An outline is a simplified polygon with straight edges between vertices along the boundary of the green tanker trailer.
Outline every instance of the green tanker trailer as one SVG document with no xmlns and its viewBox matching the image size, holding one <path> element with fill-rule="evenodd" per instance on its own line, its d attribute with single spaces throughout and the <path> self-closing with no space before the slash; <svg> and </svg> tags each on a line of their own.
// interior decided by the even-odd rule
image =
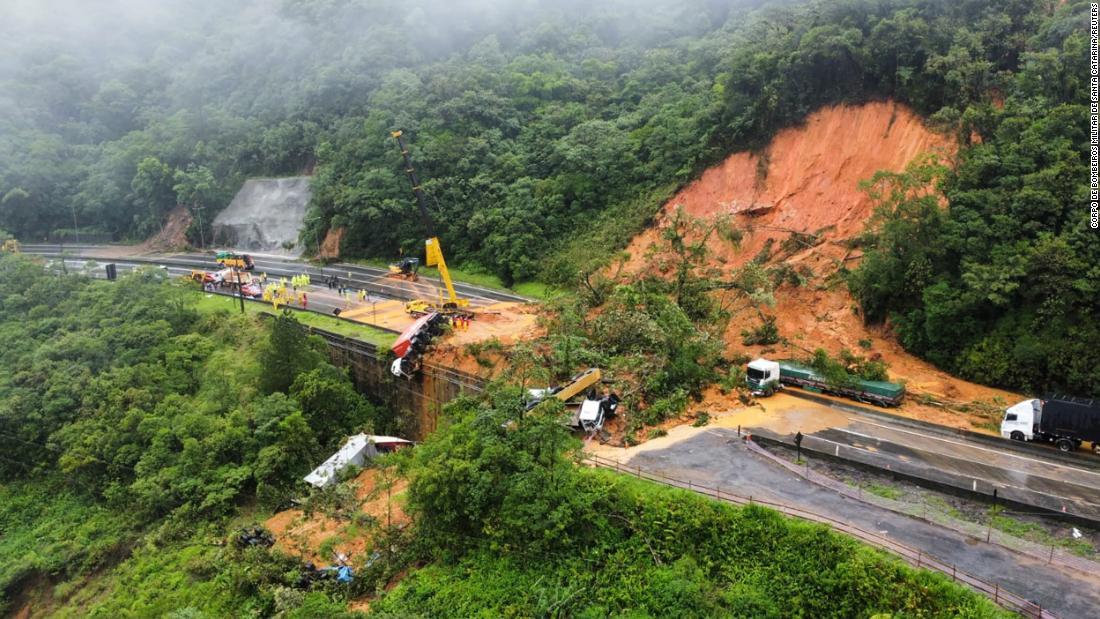
<svg viewBox="0 0 1100 619">
<path fill-rule="evenodd" d="M 787 385 L 794 385 L 808 390 L 844 396 L 862 402 L 886 406 L 898 406 L 905 395 L 904 386 L 897 383 L 865 380 L 854 377 L 844 382 L 831 382 L 810 366 L 790 361 L 774 361 L 761 358 L 749 362 L 746 371 L 746 381 L 754 396 L 768 396 Z"/>
</svg>

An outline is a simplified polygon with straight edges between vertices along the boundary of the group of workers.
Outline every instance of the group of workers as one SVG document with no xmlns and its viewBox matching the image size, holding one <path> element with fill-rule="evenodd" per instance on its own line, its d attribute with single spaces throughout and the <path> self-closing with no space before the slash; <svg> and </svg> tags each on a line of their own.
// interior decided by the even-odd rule
<svg viewBox="0 0 1100 619">
<path fill-rule="evenodd" d="M 291 276 L 291 281 L 292 287 L 296 290 L 299 288 L 304 288 L 310 285 L 310 275 L 307 273 Z"/>
<path fill-rule="evenodd" d="M 292 282 L 290 290 L 288 291 L 286 278 L 280 278 L 279 282 L 274 282 L 266 285 L 263 290 L 262 297 L 265 302 L 271 302 L 276 311 L 282 306 L 290 305 L 296 301 L 299 306 L 306 308 L 308 304 L 308 296 L 304 289 L 300 291 L 297 290 L 301 276 L 295 276 L 291 278 Z M 261 279 L 261 281 L 266 280 L 266 273 Z M 308 279 L 308 275 L 304 276 Z"/>
<path fill-rule="evenodd" d="M 306 289 L 311 283 L 311 276 L 307 273 L 291 276 L 289 280 L 289 290 L 287 278 L 280 278 L 278 282 L 267 284 L 267 273 L 260 273 L 260 282 L 265 284 L 262 297 L 265 302 L 271 302 L 276 310 L 281 306 L 285 306 L 295 303 L 305 309 L 308 305 L 308 297 Z M 336 276 L 326 278 L 326 283 L 330 289 L 335 289 L 344 301 L 344 310 L 350 308 L 353 298 L 353 289 L 344 286 Z M 354 299 L 361 303 L 371 302 L 370 293 L 365 289 L 354 290 Z"/>
</svg>

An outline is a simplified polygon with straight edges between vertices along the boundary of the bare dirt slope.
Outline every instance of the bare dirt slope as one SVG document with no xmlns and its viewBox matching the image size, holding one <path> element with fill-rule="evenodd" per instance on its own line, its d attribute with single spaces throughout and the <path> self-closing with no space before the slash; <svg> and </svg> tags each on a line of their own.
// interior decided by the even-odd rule
<svg viewBox="0 0 1100 619">
<path fill-rule="evenodd" d="M 309 515 L 298 509 L 290 509 L 276 514 L 266 521 L 265 525 L 276 537 L 276 548 L 314 563 L 319 566 L 331 565 L 333 557 L 322 553 L 322 547 L 328 544 L 334 552 L 342 552 L 354 561 L 358 561 L 370 546 L 375 529 L 374 525 L 365 526 L 352 520 L 338 520 L 320 513 Z M 357 498 L 359 502 L 358 513 L 366 516 L 367 520 L 381 526 L 406 524 L 409 520 L 403 509 L 404 495 L 408 483 L 399 478 L 389 486 L 376 469 L 368 469 L 361 472 L 355 481 Z"/>
<path fill-rule="evenodd" d="M 667 255 L 662 254 L 660 235 L 678 209 L 695 218 L 709 220 L 726 215 L 744 235 L 737 247 L 713 235 L 708 242 L 711 263 L 725 276 L 766 252 L 766 267 L 773 268 L 785 263 L 809 277 L 801 287 L 786 282 L 775 291 L 776 306 L 762 310 L 775 316 L 784 343 L 771 346 L 744 346 L 741 331 L 760 324 L 758 310 L 731 301 L 734 315 L 724 337 L 729 355 L 800 357 L 819 347 L 834 354 L 843 348 L 888 362 L 892 378 L 905 380 L 911 394 L 958 405 L 979 401 L 1013 401 L 1016 395 L 959 380 L 904 352 L 888 328 L 863 326 L 855 301 L 835 275 L 841 267 L 857 267 L 860 254 L 845 242 L 863 232 L 875 206 L 860 184 L 880 170 L 901 171 L 916 157 L 930 152 L 949 164 L 958 146 L 949 138 L 931 131 L 908 107 L 892 102 L 875 102 L 857 106 L 841 105 L 818 110 L 802 125 L 781 131 L 762 153 L 738 152 L 704 173 L 665 204 L 655 226 L 632 240 L 621 273 L 628 277 L 667 270 Z M 964 428 L 990 421 L 985 418 L 948 412 L 939 407 L 919 404 L 912 396 L 900 411 Z M 810 246 L 790 241 L 794 232 L 818 237 Z M 702 408 L 721 404 L 708 398 Z"/>
<path fill-rule="evenodd" d="M 186 236 L 186 232 L 192 221 L 192 215 L 186 206 L 180 205 L 173 209 L 169 214 L 160 232 L 149 238 L 134 250 L 136 254 L 175 252 L 185 250 L 189 245 Z"/>
<path fill-rule="evenodd" d="M 322 260 L 337 260 L 340 256 L 340 249 L 343 237 L 347 228 L 339 227 L 341 228 L 330 228 L 327 232 L 325 237 L 319 249 L 317 257 Z"/>
<path fill-rule="evenodd" d="M 731 214 L 739 228 L 750 231 L 735 252 L 716 240 L 713 245 L 717 258 L 731 265 L 741 265 L 756 256 L 769 239 L 779 243 L 790 236 L 790 230 L 810 234 L 821 232 L 830 240 L 848 238 L 862 231 L 874 205 L 858 184 L 880 170 L 900 171 L 919 154 L 932 152 L 949 158 L 957 149 L 951 140 L 927 129 L 917 115 L 904 106 L 891 102 L 878 102 L 855 106 L 842 105 L 823 109 L 809 116 L 803 125 L 780 131 L 762 153 L 741 152 L 731 155 L 723 163 L 712 168 L 669 200 L 662 213 L 667 216 L 680 206 L 688 214 L 702 219 Z M 628 250 L 639 267 L 648 247 L 658 239 L 661 224 L 634 239 Z"/>
</svg>

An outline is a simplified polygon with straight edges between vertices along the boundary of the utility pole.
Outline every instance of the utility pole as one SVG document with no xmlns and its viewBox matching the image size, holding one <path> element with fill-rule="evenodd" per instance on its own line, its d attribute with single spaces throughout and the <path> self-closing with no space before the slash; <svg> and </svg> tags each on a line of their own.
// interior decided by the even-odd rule
<svg viewBox="0 0 1100 619">
<path fill-rule="evenodd" d="M 201 211 L 205 208 L 201 206 L 196 206 L 192 208 L 196 213 L 198 220 L 200 231 L 200 249 L 204 249 L 205 247 L 204 230 L 201 217 Z"/>
<path fill-rule="evenodd" d="M 240 272 L 240 268 L 235 269 L 237 279 L 238 288 L 238 292 L 240 299 L 240 309 L 242 314 L 245 313 L 245 309 L 242 282 Z"/>
<path fill-rule="evenodd" d="M 80 240 L 79 237 L 79 229 L 77 221 L 77 217 L 76 213 L 75 204 L 71 204 L 71 208 L 73 217 L 74 227 L 74 233 L 77 245 L 79 245 Z"/>
</svg>

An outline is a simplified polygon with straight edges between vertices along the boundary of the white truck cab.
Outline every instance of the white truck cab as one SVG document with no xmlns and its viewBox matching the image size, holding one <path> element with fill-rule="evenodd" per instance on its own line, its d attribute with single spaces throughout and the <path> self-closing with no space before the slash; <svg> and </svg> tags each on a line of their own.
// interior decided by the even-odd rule
<svg viewBox="0 0 1100 619">
<path fill-rule="evenodd" d="M 762 358 L 758 358 L 752 361 L 747 365 L 746 378 L 749 387 L 754 395 L 770 395 L 781 387 L 780 378 L 780 363 Z"/>
<path fill-rule="evenodd" d="M 1022 401 L 1005 410 L 1005 414 L 1001 426 L 1001 437 L 1023 441 L 1032 441 L 1035 437 L 1035 429 L 1039 421 L 1043 403 L 1037 399 L 1031 399 Z"/>
<path fill-rule="evenodd" d="M 578 418 L 583 430 L 591 432 L 591 431 L 601 429 L 603 424 L 603 415 L 601 409 L 601 401 L 594 399 L 586 399 L 581 405 Z"/>
</svg>

